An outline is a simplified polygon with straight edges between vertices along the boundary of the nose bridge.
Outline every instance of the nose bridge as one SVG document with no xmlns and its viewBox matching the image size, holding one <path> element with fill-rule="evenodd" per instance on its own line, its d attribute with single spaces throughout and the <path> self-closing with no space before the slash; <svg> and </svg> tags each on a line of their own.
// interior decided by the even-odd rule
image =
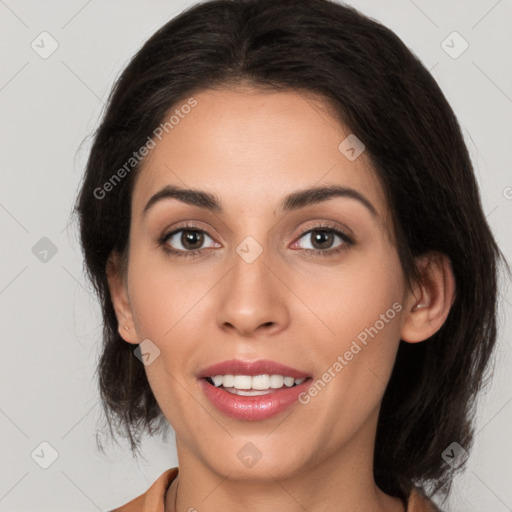
<svg viewBox="0 0 512 512">
<path fill-rule="evenodd" d="M 249 288 L 253 287 L 257 290 L 264 291 L 264 288 L 269 286 L 268 279 L 270 272 L 268 268 L 270 257 L 269 250 L 249 235 L 235 249 L 235 253 L 232 260 L 233 268 L 231 274 L 231 278 L 236 286 Z"/>
<path fill-rule="evenodd" d="M 241 334 L 248 335 L 263 325 L 277 329 L 282 328 L 287 321 L 287 310 L 281 284 L 270 269 L 271 259 L 270 251 L 254 238 L 249 235 L 234 248 L 234 252 L 232 256 L 232 268 L 221 290 L 221 295 L 218 308 L 217 319 L 220 326 L 231 326 Z"/>
</svg>

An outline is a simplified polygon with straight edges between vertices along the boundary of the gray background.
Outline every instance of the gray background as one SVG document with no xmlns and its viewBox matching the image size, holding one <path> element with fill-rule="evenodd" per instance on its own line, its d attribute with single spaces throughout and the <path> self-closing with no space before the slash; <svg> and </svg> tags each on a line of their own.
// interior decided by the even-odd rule
<svg viewBox="0 0 512 512">
<path fill-rule="evenodd" d="M 145 439 L 143 452 L 145 460 L 133 461 L 126 444 L 109 449 L 105 457 L 96 451 L 95 434 L 100 413 L 94 373 L 101 332 L 99 309 L 82 272 L 82 262 L 74 225 L 70 223 L 70 211 L 83 170 L 92 135 L 112 83 L 132 55 L 154 31 L 192 2 L 154 0 L 150 2 L 83 0 L 54 1 L 0 0 L 0 109 L 0 144 L 1 152 L 0 222 L 3 246 L 0 270 L 0 308 L 2 335 L 0 418 L 1 444 L 0 511 L 82 511 L 109 510 L 144 492 L 164 470 L 177 464 L 172 436 L 166 444 L 158 439 Z M 512 1 L 353 0 L 350 4 L 394 30 L 433 73 L 459 118 L 475 167 L 488 220 L 508 260 L 512 252 L 510 225 L 512 214 L 512 70 L 510 57 L 512 44 Z M 511 465 L 512 400 L 511 323 L 512 296 L 505 282 L 501 291 L 500 332 L 494 377 L 480 401 L 476 441 L 465 474 L 457 477 L 447 511 L 459 512 L 512 510 Z M 59 45 L 55 52 L 43 59 L 40 54 L 51 50 L 51 37 L 39 35 L 46 30 Z M 59 456 L 46 470 L 39 465 L 51 462 L 52 449 L 39 444 L 47 441 Z M 452 33 L 456 30 L 470 46 L 459 56 L 465 42 Z"/>
</svg>

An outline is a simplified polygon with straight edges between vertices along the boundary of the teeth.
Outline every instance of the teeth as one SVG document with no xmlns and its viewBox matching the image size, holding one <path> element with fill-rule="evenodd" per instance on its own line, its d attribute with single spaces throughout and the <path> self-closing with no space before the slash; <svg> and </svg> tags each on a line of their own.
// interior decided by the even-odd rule
<svg viewBox="0 0 512 512">
<path fill-rule="evenodd" d="M 271 375 L 270 378 L 270 387 L 274 389 L 277 389 L 283 387 L 284 383 L 284 377 L 280 375 Z"/>
<path fill-rule="evenodd" d="M 288 387 L 292 387 L 294 385 L 295 379 L 294 379 L 291 377 L 284 377 L 284 385 Z"/>
<path fill-rule="evenodd" d="M 246 390 L 251 389 L 252 381 L 252 377 L 248 376 L 241 375 L 237 375 L 235 376 L 234 377 L 234 382 L 232 387 L 233 387 L 237 389 L 244 389 Z"/>
<path fill-rule="evenodd" d="M 253 376 L 251 380 L 252 381 L 251 385 L 252 389 L 257 390 L 267 390 L 270 386 L 270 379 L 269 375 L 259 375 L 257 376 Z"/>
<path fill-rule="evenodd" d="M 305 378 L 295 379 L 289 376 L 263 374 L 254 376 L 240 375 L 229 375 L 218 375 L 210 377 L 216 387 L 233 388 L 236 390 L 251 390 L 251 392 L 246 394 L 263 394 L 261 393 L 253 393 L 254 390 L 259 391 L 263 391 L 271 389 L 281 389 L 283 386 L 290 387 L 294 385 L 298 385 L 304 382 Z M 235 394 L 245 395 L 245 393 L 237 393 Z"/>
<path fill-rule="evenodd" d="M 219 385 L 217 386 L 224 385 L 225 382 L 226 387 L 233 387 L 234 385 L 234 376 L 232 375 L 228 375 L 224 376 L 220 375 L 219 376 L 215 376 L 219 379 L 217 380 L 221 379 Z"/>
<path fill-rule="evenodd" d="M 223 384 L 223 376 L 219 375 L 212 377 L 212 380 L 215 386 L 218 387 Z"/>
</svg>

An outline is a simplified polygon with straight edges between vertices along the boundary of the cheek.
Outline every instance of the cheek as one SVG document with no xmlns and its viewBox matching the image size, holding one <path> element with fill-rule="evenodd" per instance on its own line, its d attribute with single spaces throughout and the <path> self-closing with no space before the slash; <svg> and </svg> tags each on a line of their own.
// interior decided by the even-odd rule
<svg viewBox="0 0 512 512">
<path fill-rule="evenodd" d="M 201 298 L 208 289 L 208 283 L 179 266 L 173 266 L 161 255 L 153 255 L 134 255 L 131 261 L 131 267 L 129 271 L 129 283 L 130 303 L 138 334 L 142 338 L 151 338 L 157 345 L 170 338 L 179 324 L 188 322 L 197 314 L 196 307 Z"/>
<path fill-rule="evenodd" d="M 191 333 L 198 320 L 198 316 L 202 314 L 202 305 L 200 298 L 204 295 L 200 280 L 192 280 L 189 272 L 178 271 L 162 258 L 153 256 L 150 264 L 144 263 L 150 261 L 148 257 L 133 258 L 129 276 L 130 301 L 139 340 L 149 339 L 159 350 L 159 356 L 145 369 L 149 384 L 156 399 L 166 418 L 179 433 L 183 430 L 182 425 L 190 422 L 199 411 L 195 409 L 195 403 L 190 403 L 190 389 L 184 389 L 191 384 L 188 380 L 190 370 L 186 364 L 193 360 L 194 351 L 198 349 L 191 342 Z"/>
<path fill-rule="evenodd" d="M 325 387 L 330 389 L 323 397 L 327 402 L 342 400 L 346 407 L 360 410 L 361 400 L 377 405 L 384 391 L 392 370 L 400 338 L 402 301 L 404 287 L 402 273 L 398 258 L 393 251 L 381 251 L 379 257 L 362 259 L 360 263 L 352 265 L 329 281 L 329 286 L 323 288 L 323 293 L 316 292 L 314 296 L 323 323 L 329 327 L 328 336 L 317 337 L 318 345 L 308 356 L 320 363 L 321 381 L 334 382 Z"/>
<path fill-rule="evenodd" d="M 399 331 L 399 311 L 402 305 L 404 286 L 401 268 L 398 257 L 393 251 L 383 248 L 374 255 L 365 254 L 362 258 L 357 254 L 352 257 L 348 264 L 341 265 L 329 274 L 321 276 L 310 276 L 295 283 L 296 289 L 300 289 L 299 295 L 307 297 L 307 303 L 311 310 L 317 314 L 321 331 L 325 336 L 325 347 L 338 350 L 361 334 L 360 339 L 364 340 L 365 329 L 377 324 L 377 329 L 387 336 L 395 337 Z"/>
<path fill-rule="evenodd" d="M 216 280 L 210 273 L 199 274 L 184 270 L 183 266 L 173 266 L 161 256 L 142 254 L 132 253 L 130 264 L 128 282 L 131 308 L 139 340 L 148 339 L 157 346 L 160 352 L 154 363 L 145 367 L 148 379 L 157 399 L 165 396 L 165 403 L 174 399 L 179 400 L 181 392 L 180 382 L 192 371 L 187 365 L 194 361 L 194 355 L 198 350 L 193 333 L 198 332 L 198 340 L 205 329 L 204 319 L 209 317 L 204 310 L 208 302 L 206 296 Z"/>
</svg>

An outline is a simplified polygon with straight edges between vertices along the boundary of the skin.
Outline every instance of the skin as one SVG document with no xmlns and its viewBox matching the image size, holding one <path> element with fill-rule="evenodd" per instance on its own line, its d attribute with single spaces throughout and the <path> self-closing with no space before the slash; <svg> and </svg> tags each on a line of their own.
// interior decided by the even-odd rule
<svg viewBox="0 0 512 512">
<path fill-rule="evenodd" d="M 199 104 L 157 144 L 148 156 L 134 186 L 127 272 L 123 272 L 115 253 L 108 264 L 109 284 L 123 339 L 134 344 L 150 338 L 161 353 L 145 370 L 152 390 L 162 410 L 175 432 L 180 472 L 166 494 L 165 511 L 236 511 L 404 511 L 403 502 L 382 492 L 374 482 L 372 462 L 379 409 L 401 339 L 411 343 L 424 341 L 443 325 L 454 297 L 454 280 L 447 258 L 438 254 L 416 260 L 424 280 L 407 289 L 394 242 L 394 234 L 384 193 L 365 153 L 350 162 L 337 147 L 351 132 L 334 120 L 322 100 L 294 92 L 268 92 L 248 87 L 203 91 L 193 96 Z M 267 420 L 250 422 L 230 418 L 218 411 L 202 392 L 195 375 L 204 367 L 228 359 L 270 359 L 321 377 L 366 327 L 372 326 L 396 302 L 402 309 L 306 406 L 299 403 Z M 356 199 L 340 196 L 281 215 L 278 206 L 284 197 L 295 190 L 333 184 L 358 190 L 376 208 L 376 217 Z M 143 215 L 147 201 L 167 184 L 215 193 L 224 208 L 222 214 L 170 199 L 157 202 Z M 209 236 L 195 245 L 204 252 L 190 258 L 167 255 L 157 239 L 190 221 Z M 315 233 L 302 234 L 324 222 L 351 235 L 356 243 L 330 255 L 312 254 Z M 254 238 L 264 251 L 250 264 L 234 250 L 248 235 Z M 250 468 L 241 463 L 236 454 L 249 441 L 261 451 L 261 459 Z M 319 246 L 324 252 L 344 244 L 336 235 Z M 166 244 L 186 251 L 180 240 L 181 232 Z"/>
</svg>

